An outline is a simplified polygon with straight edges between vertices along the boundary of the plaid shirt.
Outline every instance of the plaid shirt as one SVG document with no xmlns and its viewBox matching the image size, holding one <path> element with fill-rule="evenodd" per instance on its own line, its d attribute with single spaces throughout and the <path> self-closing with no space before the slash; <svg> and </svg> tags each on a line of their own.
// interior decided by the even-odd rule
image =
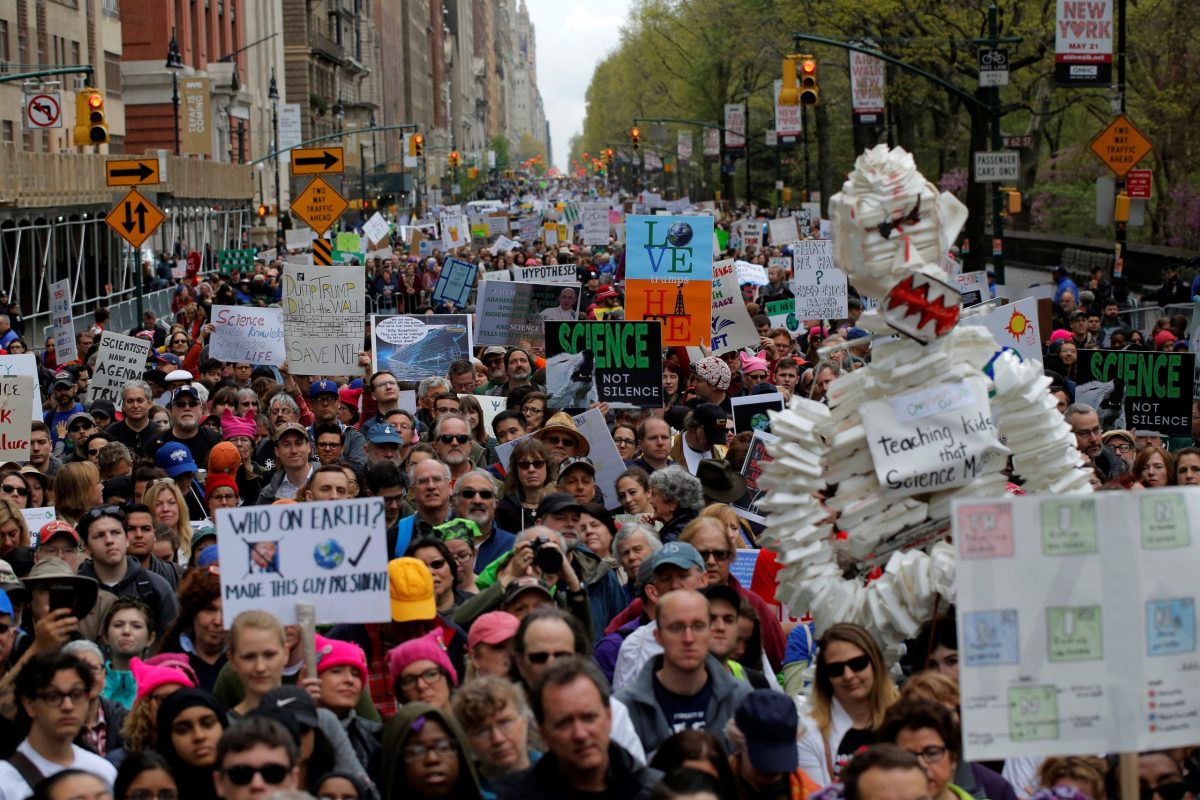
<svg viewBox="0 0 1200 800">
<path fill-rule="evenodd" d="M 370 655 L 367 666 L 367 684 L 370 695 L 382 719 L 386 722 L 394 716 L 400 703 L 394 692 L 394 688 L 388 671 L 387 656 L 389 646 L 383 642 L 382 634 L 385 624 L 365 624 L 370 643 Z"/>
<path fill-rule="evenodd" d="M 80 740 L 85 747 L 102 757 L 106 755 L 107 737 L 107 723 L 102 702 L 98 707 L 98 713 L 96 725 L 81 729 Z"/>
</svg>

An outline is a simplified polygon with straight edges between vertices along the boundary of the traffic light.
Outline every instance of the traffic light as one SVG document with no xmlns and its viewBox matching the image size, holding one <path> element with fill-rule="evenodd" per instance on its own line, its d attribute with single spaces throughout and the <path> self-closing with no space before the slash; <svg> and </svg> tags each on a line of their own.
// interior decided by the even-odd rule
<svg viewBox="0 0 1200 800">
<path fill-rule="evenodd" d="M 635 126 L 631 131 L 632 146 L 635 151 L 640 150 L 640 132 L 639 128 Z"/>
<path fill-rule="evenodd" d="M 457 168 L 459 164 L 460 160 L 460 156 L 459 152 L 455 150 L 450 153 L 448 157 L 448 163 L 451 168 Z"/>
<path fill-rule="evenodd" d="M 416 133 L 410 139 L 410 156 L 421 157 L 424 155 L 424 138 L 422 134 Z"/>
<path fill-rule="evenodd" d="M 476 179 L 479 174 L 479 169 L 476 167 L 470 167 L 468 170 L 468 177 L 471 179 Z"/>
<path fill-rule="evenodd" d="M 1004 211 L 1010 216 L 1020 215 L 1022 208 L 1022 196 L 1020 190 L 1015 188 L 1007 188 L 1003 190 L 1005 197 Z"/>
<path fill-rule="evenodd" d="M 609 148 L 604 151 L 604 160 L 607 165 L 611 166 L 614 158 L 614 150 L 611 148 Z"/>
<path fill-rule="evenodd" d="M 257 214 L 260 220 L 266 218 L 268 215 L 269 208 L 266 204 L 260 203 L 257 209 Z"/>
<path fill-rule="evenodd" d="M 804 55 L 799 57 L 799 80 L 800 84 L 799 95 L 799 101 L 801 105 L 814 106 L 818 104 L 820 99 L 820 92 L 818 82 L 818 62 L 812 55 Z"/>
<path fill-rule="evenodd" d="M 75 146 L 84 146 L 104 144 L 110 140 L 105 114 L 103 94 L 98 90 L 91 88 L 80 89 L 76 96 L 76 123 L 72 133 Z"/>
<path fill-rule="evenodd" d="M 800 99 L 797 87 L 797 68 L 796 59 L 791 56 L 785 56 L 782 62 L 782 76 L 781 87 L 777 102 L 781 106 L 794 106 L 799 105 Z"/>
</svg>

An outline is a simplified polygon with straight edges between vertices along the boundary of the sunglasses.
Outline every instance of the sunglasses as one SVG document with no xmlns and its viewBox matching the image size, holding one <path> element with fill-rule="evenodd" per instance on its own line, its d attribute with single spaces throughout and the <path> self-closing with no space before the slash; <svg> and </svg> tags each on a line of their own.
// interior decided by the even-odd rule
<svg viewBox="0 0 1200 800">
<path fill-rule="evenodd" d="M 572 437 L 560 437 L 556 435 L 549 435 L 544 437 L 543 441 L 547 444 L 552 445 L 562 445 L 575 444 L 576 440 Z"/>
<path fill-rule="evenodd" d="M 98 456 L 98 455 L 102 450 L 104 446 L 97 448 L 88 448 L 87 454 L 92 457 Z"/>
<path fill-rule="evenodd" d="M 14 494 L 20 497 L 28 497 L 30 493 L 27 487 L 0 486 L 0 490 L 7 494 Z"/>
<path fill-rule="evenodd" d="M 718 549 L 714 550 L 703 550 L 697 551 L 703 560 L 707 562 L 710 557 L 715 561 L 719 563 L 723 563 L 732 557 L 732 551 L 725 549 Z"/>
<path fill-rule="evenodd" d="M 516 466 L 520 469 L 541 469 L 545 468 L 547 462 L 544 460 L 524 460 L 516 462 Z"/>
<path fill-rule="evenodd" d="M 547 651 L 545 652 L 533 652 L 527 653 L 525 657 L 531 664 L 542 665 L 553 659 L 555 660 L 567 658 L 575 655 L 574 651 Z"/>
<path fill-rule="evenodd" d="M 478 490 L 470 488 L 463 488 L 459 493 L 461 497 L 468 499 L 473 499 L 477 496 L 485 500 L 491 500 L 494 496 L 494 492 L 490 490 Z"/>
<path fill-rule="evenodd" d="M 123 520 L 125 519 L 125 514 L 117 505 L 106 505 L 91 509 L 83 515 L 83 519 L 89 523 L 99 519 L 104 516 L 108 516 Z"/>
<path fill-rule="evenodd" d="M 441 434 L 439 437 L 439 441 L 444 444 L 456 443 L 461 444 L 465 444 L 470 440 L 470 436 L 467 434 Z"/>
<path fill-rule="evenodd" d="M 1152 800 L 1156 795 L 1164 800 L 1182 800 L 1185 794 L 1194 789 L 1189 783 L 1180 782 L 1161 784 L 1153 789 L 1149 788 L 1142 788 L 1140 791 L 1140 800 Z"/>
<path fill-rule="evenodd" d="M 869 668 L 871 664 L 869 656 L 864 655 L 847 660 L 836 662 L 825 662 L 825 668 L 830 678 L 843 676 L 845 669 L 848 668 L 855 673 L 859 673 L 864 671 Z"/>
<path fill-rule="evenodd" d="M 428 563 L 428 567 L 432 570 L 439 570 L 445 568 L 448 562 L 443 558 L 438 558 Z"/>
<path fill-rule="evenodd" d="M 261 774 L 265 783 L 272 785 L 278 785 L 286 779 L 292 768 L 284 764 L 270 763 L 259 766 L 237 765 L 223 769 L 222 773 L 234 786 L 245 786 L 250 784 L 256 775 Z"/>
<path fill-rule="evenodd" d="M 94 426 L 90 424 L 86 423 L 78 424 L 71 425 L 68 429 L 69 432 L 81 432 L 93 428 Z"/>
<path fill-rule="evenodd" d="M 177 400 L 172 404 L 177 408 L 189 408 L 198 407 L 202 404 L 197 400 Z"/>
</svg>

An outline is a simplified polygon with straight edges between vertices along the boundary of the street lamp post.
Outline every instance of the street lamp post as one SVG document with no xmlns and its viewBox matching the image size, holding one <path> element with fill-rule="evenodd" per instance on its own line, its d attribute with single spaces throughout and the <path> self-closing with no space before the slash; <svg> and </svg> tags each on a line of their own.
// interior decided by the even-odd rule
<svg viewBox="0 0 1200 800">
<path fill-rule="evenodd" d="M 167 61 L 164 68 L 171 70 L 173 86 L 172 98 L 174 129 L 174 154 L 179 156 L 181 150 L 179 112 L 180 98 L 178 90 L 178 72 L 184 67 L 176 36 L 176 31 L 173 26 L 172 35 L 168 47 Z"/>
<path fill-rule="evenodd" d="M 274 140 L 272 151 L 277 153 L 280 146 L 278 122 L 278 103 L 280 96 L 278 91 L 274 69 L 272 69 L 269 86 L 268 96 L 272 104 L 272 129 Z M 284 240 L 285 236 L 283 226 L 281 184 L 279 157 L 276 153 L 274 168 L 275 192 L 276 199 L 277 247 Z"/>
</svg>

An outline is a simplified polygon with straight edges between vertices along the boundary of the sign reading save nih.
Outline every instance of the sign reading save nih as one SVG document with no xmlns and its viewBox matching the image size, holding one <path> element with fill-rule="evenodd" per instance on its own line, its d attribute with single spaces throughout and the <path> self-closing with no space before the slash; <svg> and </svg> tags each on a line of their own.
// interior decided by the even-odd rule
<svg viewBox="0 0 1200 800">
<path fill-rule="evenodd" d="M 347 201 L 322 178 L 316 176 L 292 204 L 290 210 L 319 235 L 324 234 L 338 219 L 348 206 Z"/>
<path fill-rule="evenodd" d="M 1113 172 L 1119 178 L 1124 177 L 1136 164 L 1152 151 L 1153 145 L 1125 115 L 1120 115 L 1090 143 L 1090 148 Z"/>
<path fill-rule="evenodd" d="M 1014 182 L 1018 180 L 1019 170 L 1019 152 L 978 152 L 974 153 L 975 178 L 976 182 Z"/>
</svg>

